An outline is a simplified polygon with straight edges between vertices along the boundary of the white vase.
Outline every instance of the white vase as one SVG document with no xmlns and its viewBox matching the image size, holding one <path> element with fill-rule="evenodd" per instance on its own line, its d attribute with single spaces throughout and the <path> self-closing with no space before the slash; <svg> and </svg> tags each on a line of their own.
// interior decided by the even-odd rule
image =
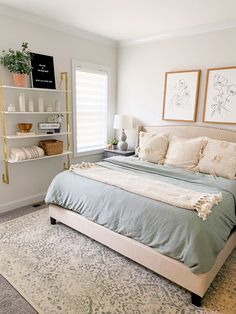
<svg viewBox="0 0 236 314">
<path fill-rule="evenodd" d="M 47 112 L 52 112 L 53 110 L 52 105 L 48 105 L 46 109 Z"/>
<path fill-rule="evenodd" d="M 24 93 L 20 93 L 19 100 L 19 111 L 21 112 L 25 112 L 26 111 L 25 104 L 25 97 Z"/>
<path fill-rule="evenodd" d="M 60 112 L 60 102 L 61 101 L 57 100 L 55 102 L 55 110 L 56 112 Z"/>
<path fill-rule="evenodd" d="M 38 111 L 40 112 L 44 112 L 44 101 L 42 96 L 39 96 L 38 101 Z"/>
<path fill-rule="evenodd" d="M 28 105 L 28 111 L 30 112 L 34 112 L 34 103 L 32 99 L 30 97 Z"/>
<path fill-rule="evenodd" d="M 15 112 L 16 110 L 15 106 L 13 104 L 9 104 L 8 108 L 8 112 Z"/>
</svg>

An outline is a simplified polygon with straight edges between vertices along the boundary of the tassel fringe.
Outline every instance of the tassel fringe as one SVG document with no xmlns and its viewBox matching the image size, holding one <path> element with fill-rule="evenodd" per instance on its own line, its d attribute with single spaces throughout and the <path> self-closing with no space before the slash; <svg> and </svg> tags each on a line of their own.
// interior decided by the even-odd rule
<svg viewBox="0 0 236 314">
<path fill-rule="evenodd" d="M 222 194 L 220 193 L 218 194 L 206 194 L 199 199 L 196 204 L 195 203 L 193 207 L 197 212 L 199 217 L 203 219 L 204 220 L 206 220 L 207 216 L 212 212 L 211 209 L 213 206 L 218 204 L 222 199 Z"/>
</svg>

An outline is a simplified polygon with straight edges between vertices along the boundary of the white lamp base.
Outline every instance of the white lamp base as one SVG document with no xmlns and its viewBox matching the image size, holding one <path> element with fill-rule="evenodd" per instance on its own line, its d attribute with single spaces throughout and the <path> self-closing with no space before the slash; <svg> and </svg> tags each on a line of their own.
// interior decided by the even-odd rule
<svg viewBox="0 0 236 314">
<path fill-rule="evenodd" d="M 127 151 L 128 147 L 128 143 L 125 141 L 119 141 L 118 144 L 118 149 L 122 151 Z"/>
<path fill-rule="evenodd" d="M 122 134 L 121 132 L 120 140 L 118 144 L 118 149 L 122 151 L 126 151 L 128 148 L 128 143 L 126 141 L 127 137 L 124 131 L 124 129 L 122 129 Z"/>
</svg>

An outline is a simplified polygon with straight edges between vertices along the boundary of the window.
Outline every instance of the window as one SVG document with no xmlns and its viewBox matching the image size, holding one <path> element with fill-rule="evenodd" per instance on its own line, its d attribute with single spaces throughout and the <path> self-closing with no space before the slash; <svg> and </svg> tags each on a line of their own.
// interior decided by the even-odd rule
<svg viewBox="0 0 236 314">
<path fill-rule="evenodd" d="M 81 63 L 77 61 L 73 61 L 74 94 L 74 127 L 75 125 L 74 134 L 74 140 L 75 156 L 83 155 L 83 153 L 89 152 L 97 152 L 105 147 L 107 142 L 107 126 L 108 104 L 109 71 L 105 68 L 97 65 Z"/>
</svg>

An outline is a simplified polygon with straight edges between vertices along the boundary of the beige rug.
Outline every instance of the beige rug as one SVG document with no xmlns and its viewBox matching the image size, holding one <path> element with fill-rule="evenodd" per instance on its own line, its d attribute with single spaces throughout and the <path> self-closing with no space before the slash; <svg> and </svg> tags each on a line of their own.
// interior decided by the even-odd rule
<svg viewBox="0 0 236 314">
<path fill-rule="evenodd" d="M 53 226 L 49 224 L 47 208 L 28 215 L 20 217 L 0 225 L 0 272 L 26 299 L 40 313 L 82 314 L 86 313 L 109 314 L 115 313 L 120 314 L 125 313 L 130 314 L 183 313 L 235 313 L 236 303 L 235 293 L 236 289 L 236 250 L 231 256 L 220 272 L 203 301 L 203 306 L 200 310 L 190 304 L 190 293 L 184 289 L 159 276 L 113 251 L 81 234 L 61 224 Z"/>
</svg>

